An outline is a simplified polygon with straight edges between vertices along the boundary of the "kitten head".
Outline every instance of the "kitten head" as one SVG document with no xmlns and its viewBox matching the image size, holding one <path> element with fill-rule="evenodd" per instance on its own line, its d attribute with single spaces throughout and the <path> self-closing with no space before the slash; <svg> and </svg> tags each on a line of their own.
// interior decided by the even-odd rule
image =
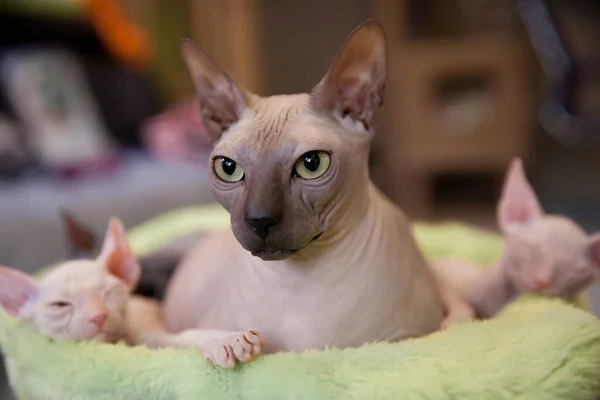
<svg viewBox="0 0 600 400">
<path fill-rule="evenodd" d="M 367 164 L 375 112 L 382 102 L 386 78 L 386 38 L 382 26 L 374 21 L 366 21 L 352 32 L 324 77 L 309 94 L 274 96 L 262 98 L 243 90 L 207 55 L 188 40 L 182 41 L 182 53 L 194 82 L 204 122 L 216 144 L 210 158 L 210 183 L 216 198 L 230 212 L 233 233 L 242 246 L 253 254 L 265 260 L 284 259 L 331 232 L 337 221 L 357 209 L 351 202 L 366 192 L 368 180 Z"/>
<path fill-rule="evenodd" d="M 571 299 L 587 286 L 600 277 L 600 236 L 596 235 L 590 237 L 579 225 L 565 217 L 545 214 L 532 188 L 528 182 L 520 159 L 514 159 L 509 169 L 498 209 L 498 223 L 506 238 L 506 247 L 504 257 L 505 273 L 521 292 L 535 292 L 567 299 Z"/>
<path fill-rule="evenodd" d="M 129 295 L 139 278 L 140 268 L 129 246 L 123 226 L 119 220 L 112 218 L 99 256 L 94 260 L 80 260 L 70 261 L 60 265 L 38 280 L 15 269 L 0 267 L 0 304 L 8 313 L 31 322 L 41 333 L 55 340 L 97 340 L 111 342 L 122 338 L 124 333 L 124 316 Z"/>
</svg>

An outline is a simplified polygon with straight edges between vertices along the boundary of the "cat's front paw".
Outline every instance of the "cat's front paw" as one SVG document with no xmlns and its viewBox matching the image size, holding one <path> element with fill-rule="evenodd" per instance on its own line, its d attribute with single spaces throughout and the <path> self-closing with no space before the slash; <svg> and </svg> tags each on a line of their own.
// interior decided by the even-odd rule
<svg viewBox="0 0 600 400">
<path fill-rule="evenodd" d="M 258 333 L 252 329 L 244 332 L 234 333 L 210 340 L 206 345 L 204 351 L 204 355 L 207 360 L 216 365 L 227 368 L 233 368 L 238 361 L 245 363 L 250 361 L 261 353 L 263 342 Z"/>
</svg>

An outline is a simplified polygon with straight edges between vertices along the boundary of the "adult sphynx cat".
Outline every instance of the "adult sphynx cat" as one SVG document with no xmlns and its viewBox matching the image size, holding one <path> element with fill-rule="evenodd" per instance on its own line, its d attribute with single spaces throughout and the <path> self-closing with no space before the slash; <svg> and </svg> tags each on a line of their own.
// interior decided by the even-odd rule
<svg viewBox="0 0 600 400">
<path fill-rule="evenodd" d="M 176 271 L 167 290 L 163 311 L 164 328 L 152 303 L 141 301 L 138 316 L 147 315 L 138 321 L 140 340 L 154 346 L 196 346 L 203 350 L 207 358 L 218 365 L 232 367 L 238 361 L 247 362 L 260 352 L 297 351 L 330 347 L 344 348 L 376 341 L 392 341 L 429 334 L 448 322 L 471 318 L 471 309 L 434 277 L 415 243 L 408 218 L 375 187 L 369 178 L 368 163 L 370 144 L 374 134 L 374 115 L 382 102 L 386 78 L 386 37 L 380 23 L 370 20 L 360 25 L 349 37 L 324 77 L 310 93 L 261 97 L 243 90 L 208 56 L 187 39 L 182 42 L 182 52 L 194 82 L 204 121 L 215 142 L 210 159 L 210 183 L 217 200 L 230 212 L 232 228 L 205 239 L 190 252 Z"/>
</svg>

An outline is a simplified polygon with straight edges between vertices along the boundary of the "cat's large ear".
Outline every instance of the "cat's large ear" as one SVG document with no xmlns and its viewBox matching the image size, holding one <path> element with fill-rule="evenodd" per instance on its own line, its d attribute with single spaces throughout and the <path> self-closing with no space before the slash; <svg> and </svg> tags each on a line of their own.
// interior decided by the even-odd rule
<svg viewBox="0 0 600 400">
<path fill-rule="evenodd" d="M 0 266 L 0 306 L 10 314 L 14 316 L 18 316 L 21 310 L 26 303 L 37 295 L 38 291 L 38 283 L 30 276 L 22 272 L 12 268 L 4 267 Z"/>
<path fill-rule="evenodd" d="M 213 140 L 218 140 L 222 134 L 234 123 L 238 121 L 247 105 L 247 98 L 244 92 L 240 89 L 229 75 L 209 56 L 190 39 L 181 39 L 181 53 L 195 86 L 197 98 L 200 104 L 204 124 Z"/>
<path fill-rule="evenodd" d="M 341 117 L 349 116 L 364 125 L 366 130 L 370 133 L 376 111 L 383 102 L 383 98 L 387 76 L 387 60 L 386 37 L 384 29 L 381 24 L 373 20 L 367 20 L 357 27 L 349 36 L 323 78 L 312 91 L 309 104 L 316 109 L 330 111 Z"/>
<path fill-rule="evenodd" d="M 62 210 L 61 215 L 65 228 L 70 249 L 71 256 L 77 256 L 82 254 L 93 257 L 97 255 L 98 247 L 97 240 L 93 232 L 77 220 L 66 210 Z"/>
<path fill-rule="evenodd" d="M 98 259 L 101 264 L 106 267 L 108 272 L 119 279 L 132 288 L 138 283 L 141 273 L 141 268 L 137 259 L 131 250 L 123 224 L 119 219 L 113 217 L 110 219 L 101 252 Z"/>
<path fill-rule="evenodd" d="M 593 234 L 590 238 L 589 247 L 591 260 L 593 264 L 594 270 L 594 276 L 597 281 L 600 281 L 600 232 Z"/>
<path fill-rule="evenodd" d="M 501 230 L 506 233 L 517 227 L 521 224 L 526 224 L 542 216 L 543 211 L 538 199 L 533 189 L 527 180 L 521 159 L 516 157 L 510 164 L 505 180 L 497 211 L 497 216 L 498 224 Z"/>
</svg>

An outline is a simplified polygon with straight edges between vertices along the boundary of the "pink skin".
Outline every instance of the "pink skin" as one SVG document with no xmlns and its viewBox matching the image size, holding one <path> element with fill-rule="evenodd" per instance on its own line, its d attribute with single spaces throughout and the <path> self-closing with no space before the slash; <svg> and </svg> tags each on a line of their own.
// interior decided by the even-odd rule
<svg viewBox="0 0 600 400">
<path fill-rule="evenodd" d="M 569 301 L 594 281 L 600 280 L 600 234 L 588 235 L 573 221 L 565 217 L 545 214 L 536 196 L 525 175 L 521 160 L 517 158 L 511 163 L 498 207 L 497 214 L 498 224 L 506 239 L 506 246 L 503 254 L 496 264 L 489 270 L 485 271 L 461 261 L 447 260 L 439 262 L 434 265 L 437 274 L 452 282 L 474 307 L 480 317 L 491 317 L 503 308 L 506 303 L 525 293 L 536 293 L 561 298 Z"/>
<path fill-rule="evenodd" d="M 94 260 L 82 260 L 70 261 L 58 266 L 39 280 L 12 268 L 0 267 L 0 304 L 9 314 L 28 321 L 41 333 L 55 340 L 97 340 L 107 342 L 112 342 L 122 339 L 125 334 L 125 312 L 131 291 L 139 279 L 140 269 L 128 245 L 122 223 L 113 217 L 110 222 L 100 256 Z"/>
</svg>

